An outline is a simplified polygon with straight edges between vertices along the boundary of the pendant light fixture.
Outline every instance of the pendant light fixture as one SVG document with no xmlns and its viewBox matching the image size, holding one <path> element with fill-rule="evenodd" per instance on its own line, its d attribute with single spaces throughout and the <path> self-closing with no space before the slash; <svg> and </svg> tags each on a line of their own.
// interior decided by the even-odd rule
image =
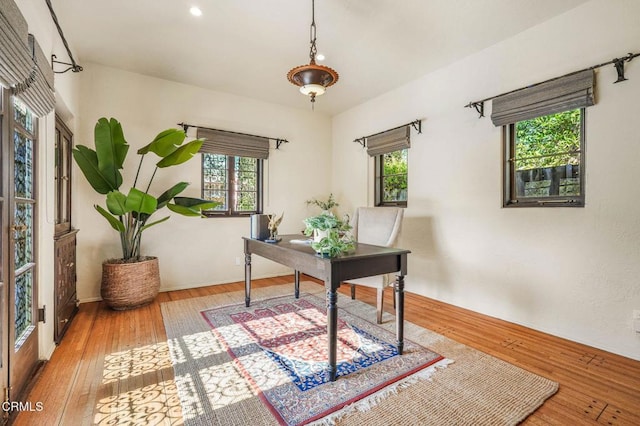
<svg viewBox="0 0 640 426">
<path fill-rule="evenodd" d="M 298 66 L 290 70 L 287 75 L 288 80 L 293 84 L 300 87 L 300 92 L 305 95 L 310 96 L 311 103 L 313 108 L 316 96 L 322 95 L 326 90 L 326 88 L 334 84 L 338 81 L 339 77 L 338 73 L 330 67 L 316 64 L 316 56 L 317 52 L 316 39 L 315 8 L 315 0 L 312 0 L 312 20 L 310 30 L 310 64 Z"/>
</svg>

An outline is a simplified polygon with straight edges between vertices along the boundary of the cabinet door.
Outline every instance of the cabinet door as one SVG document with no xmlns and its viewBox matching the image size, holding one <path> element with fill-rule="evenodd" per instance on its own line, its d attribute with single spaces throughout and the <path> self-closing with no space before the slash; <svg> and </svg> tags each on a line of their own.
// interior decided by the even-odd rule
<svg viewBox="0 0 640 426">
<path fill-rule="evenodd" d="M 55 201 L 56 205 L 55 212 L 55 233 L 59 234 L 71 231 L 71 179 L 72 161 L 73 135 L 59 117 L 56 117 L 55 136 L 56 134 L 55 147 Z"/>
<path fill-rule="evenodd" d="M 56 299 L 55 314 L 55 340 L 58 344 L 68 327 L 73 317 L 77 311 L 76 294 L 76 230 L 59 237 L 55 240 L 56 267 L 55 272 L 55 295 Z"/>
</svg>

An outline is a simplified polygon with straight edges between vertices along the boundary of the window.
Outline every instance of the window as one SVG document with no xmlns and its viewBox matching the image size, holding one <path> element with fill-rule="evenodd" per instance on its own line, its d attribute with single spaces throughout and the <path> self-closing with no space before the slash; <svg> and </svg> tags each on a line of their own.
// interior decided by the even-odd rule
<svg viewBox="0 0 640 426">
<path fill-rule="evenodd" d="M 399 150 L 375 156 L 375 198 L 377 206 L 407 206 L 408 176 L 408 148 Z"/>
<path fill-rule="evenodd" d="M 258 213 L 262 213 L 263 160 L 257 158 L 207 153 L 202 153 L 202 172 L 203 176 L 202 193 L 202 198 L 220 202 L 219 206 L 204 213 L 209 216 L 240 216 Z"/>
<path fill-rule="evenodd" d="M 421 133 L 421 121 L 417 120 L 411 123 L 366 137 L 367 152 L 369 156 L 374 158 L 375 169 L 374 180 L 375 206 L 399 206 L 406 207 L 408 198 L 408 151 L 410 147 L 410 130 L 412 125 Z"/>
<path fill-rule="evenodd" d="M 504 206 L 584 206 L 584 108 L 572 110 L 538 117 L 505 125 L 505 137 Z"/>
<path fill-rule="evenodd" d="M 571 207 L 583 207 L 585 198 L 584 178 L 585 174 L 585 108 L 595 104 L 594 90 L 595 74 L 591 68 L 549 80 L 495 97 L 492 102 L 492 120 L 495 126 L 503 126 L 504 159 L 503 172 L 504 179 L 503 206 L 508 207 L 564 206 Z"/>
</svg>

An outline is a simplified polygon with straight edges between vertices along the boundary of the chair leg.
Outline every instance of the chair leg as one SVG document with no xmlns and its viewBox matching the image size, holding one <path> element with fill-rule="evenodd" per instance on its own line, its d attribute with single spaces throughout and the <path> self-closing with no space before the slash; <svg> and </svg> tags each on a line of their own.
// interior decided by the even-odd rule
<svg viewBox="0 0 640 426">
<path fill-rule="evenodd" d="M 353 300 L 355 300 L 356 295 L 356 291 L 355 284 L 350 284 L 351 298 Z"/>
<path fill-rule="evenodd" d="M 384 301 L 384 288 L 378 288 L 377 291 L 377 323 L 380 324 L 382 323 L 383 301 Z"/>
</svg>

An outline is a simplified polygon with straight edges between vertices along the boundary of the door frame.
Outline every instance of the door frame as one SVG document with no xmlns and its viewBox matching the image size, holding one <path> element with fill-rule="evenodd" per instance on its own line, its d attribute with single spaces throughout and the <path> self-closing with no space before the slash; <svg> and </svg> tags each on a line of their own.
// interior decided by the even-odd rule
<svg viewBox="0 0 640 426">
<path fill-rule="evenodd" d="M 33 132 L 28 132 L 15 122 L 14 114 L 13 99 L 8 89 L 3 89 L 2 139 L 0 181 L 0 186 L 2 203 L 0 207 L 0 217 L 2 221 L 2 251 L 0 258 L 2 269 L 1 278 L 5 284 L 2 293 L 2 318 L 3 322 L 1 339 L 3 363 L 2 378 L 4 388 L 4 401 L 18 401 L 23 398 L 33 375 L 40 364 L 39 356 L 38 279 L 38 179 L 37 167 L 38 161 L 38 118 L 33 114 Z M 32 136 L 32 193 L 29 199 L 32 206 L 31 228 L 32 257 L 29 268 L 32 274 L 31 303 L 31 332 L 16 351 L 15 320 L 15 288 L 16 282 L 14 234 L 16 202 L 15 193 L 15 145 L 13 141 L 13 133 L 16 128 Z"/>
<path fill-rule="evenodd" d="M 8 264 L 7 255 L 9 248 L 8 238 L 9 232 L 9 227 L 7 201 L 8 185 L 7 179 L 8 157 L 4 142 L 9 140 L 10 128 L 7 115 L 9 114 L 9 91 L 0 85 L 0 208 L 0 321 L 0 384 L 2 391 L 2 401 L 9 401 L 9 332 L 8 287 Z M 9 413 L 3 411 L 3 417 L 7 417 Z"/>
</svg>

